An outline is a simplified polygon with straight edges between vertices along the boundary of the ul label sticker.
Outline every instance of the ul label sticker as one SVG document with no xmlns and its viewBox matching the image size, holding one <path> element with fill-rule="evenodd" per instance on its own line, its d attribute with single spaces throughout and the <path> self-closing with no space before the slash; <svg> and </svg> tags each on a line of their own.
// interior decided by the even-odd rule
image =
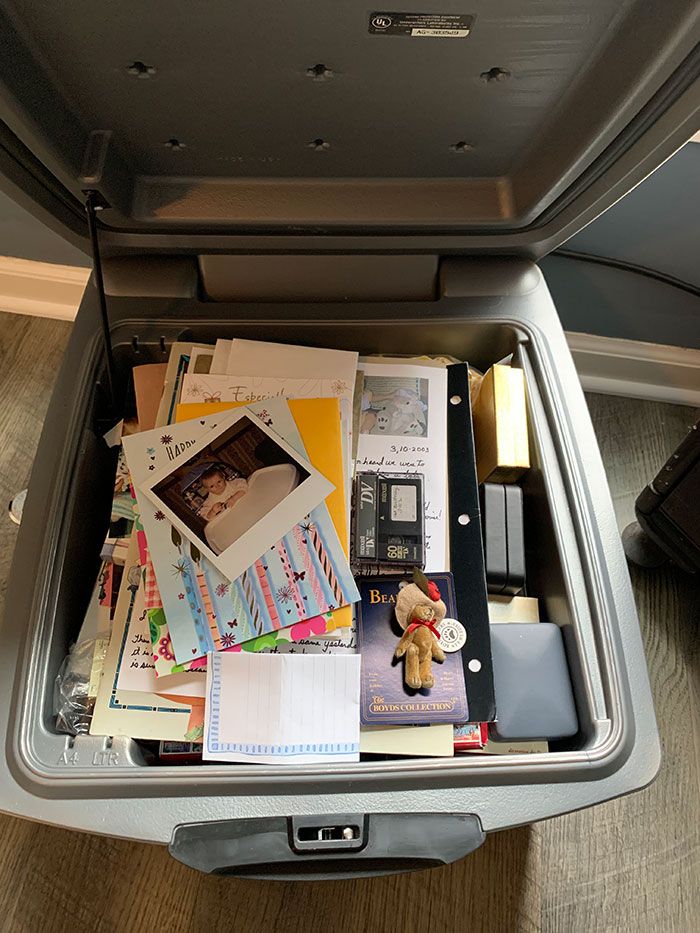
<svg viewBox="0 0 700 933">
<path fill-rule="evenodd" d="M 403 12 L 384 12 L 380 11 L 370 13 L 369 20 L 369 34 L 411 37 L 446 38 L 465 38 L 469 36 L 474 20 L 474 16 L 469 14 L 446 14 Z"/>
</svg>

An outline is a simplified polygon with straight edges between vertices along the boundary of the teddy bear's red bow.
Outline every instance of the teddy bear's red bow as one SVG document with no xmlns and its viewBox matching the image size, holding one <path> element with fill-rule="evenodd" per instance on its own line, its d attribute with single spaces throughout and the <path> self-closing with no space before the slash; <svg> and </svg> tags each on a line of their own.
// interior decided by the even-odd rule
<svg viewBox="0 0 700 933">
<path fill-rule="evenodd" d="M 428 621 L 417 619 L 414 616 L 407 628 L 408 633 L 413 631 L 421 626 L 427 627 L 436 637 L 438 639 L 440 639 L 440 634 L 435 625 L 434 621 Z"/>
</svg>

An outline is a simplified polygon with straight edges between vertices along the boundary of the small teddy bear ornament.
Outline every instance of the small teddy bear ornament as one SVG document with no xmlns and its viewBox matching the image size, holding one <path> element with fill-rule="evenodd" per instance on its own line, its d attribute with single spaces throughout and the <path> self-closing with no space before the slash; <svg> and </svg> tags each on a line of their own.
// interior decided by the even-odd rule
<svg viewBox="0 0 700 933">
<path fill-rule="evenodd" d="M 412 583 L 404 586 L 400 589 L 397 597 L 395 609 L 396 618 L 404 632 L 395 651 L 395 657 L 399 658 L 405 655 L 405 666 L 404 679 L 407 686 L 413 689 L 433 688 L 435 681 L 432 671 L 432 660 L 443 662 L 446 657 L 439 644 L 440 635 L 436 627 L 445 617 L 447 611 L 436 584 L 428 579 L 420 570 L 414 570 Z"/>
</svg>

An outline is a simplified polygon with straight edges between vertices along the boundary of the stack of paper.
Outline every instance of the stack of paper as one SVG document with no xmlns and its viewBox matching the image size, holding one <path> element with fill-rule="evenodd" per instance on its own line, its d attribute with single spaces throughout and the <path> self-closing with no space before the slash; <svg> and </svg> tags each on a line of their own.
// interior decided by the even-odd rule
<svg viewBox="0 0 700 933">
<path fill-rule="evenodd" d="M 447 384 L 444 366 L 429 360 L 359 359 L 356 353 L 237 339 L 204 344 L 174 343 L 168 364 L 135 369 L 137 418 L 124 427 L 121 479 L 114 510 L 128 517 L 134 532 L 119 545 L 124 567 L 109 645 L 102 663 L 91 733 L 178 742 L 203 742 L 204 760 L 285 764 L 351 762 L 362 752 L 399 755 L 453 755 L 452 725 L 359 727 L 360 668 L 353 606 L 360 597 L 349 563 L 351 486 L 354 470 L 424 475 L 427 571 L 447 569 L 446 426 Z"/>
<path fill-rule="evenodd" d="M 351 420 L 357 354 L 236 341 L 218 342 L 216 347 L 176 344 L 168 366 L 139 379 L 141 406 L 160 426 L 123 437 L 137 520 L 91 732 L 170 740 L 201 739 L 207 657 L 230 656 L 244 660 L 269 651 L 279 656 L 353 656 L 356 644 L 351 606 L 359 596 L 348 562 Z M 157 406 L 153 405 L 153 385 L 160 375 L 163 393 Z M 212 372 L 222 366 L 218 385 Z"/>
</svg>

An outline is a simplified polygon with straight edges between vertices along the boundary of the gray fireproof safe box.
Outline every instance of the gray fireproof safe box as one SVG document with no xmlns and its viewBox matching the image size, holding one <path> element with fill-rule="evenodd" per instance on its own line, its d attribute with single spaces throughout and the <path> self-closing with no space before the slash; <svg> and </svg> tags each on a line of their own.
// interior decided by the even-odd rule
<svg viewBox="0 0 700 933">
<path fill-rule="evenodd" d="M 9 195 L 86 252 L 97 239 L 107 301 L 103 339 L 99 266 L 88 285 L 58 379 L 37 455 L 10 581 L 2 632 L 0 722 L 5 745 L 0 780 L 1 809 L 62 826 L 169 845 L 174 857 L 205 871 L 280 878 L 375 874 L 443 864 L 469 853 L 492 831 L 580 809 L 645 786 L 659 769 L 659 742 L 635 608 L 595 437 L 557 314 L 536 262 L 636 185 L 699 128 L 699 8 L 696 0 L 539 0 L 479 0 L 399 4 L 410 13 L 314 0 L 117 3 L 104 0 L 1 0 L 0 5 L 0 185 Z M 528 582 L 547 619 L 562 626 L 580 730 L 545 754 L 380 760 L 328 767 L 148 766 L 137 744 L 126 737 L 69 737 L 56 733 L 51 714 L 53 678 L 80 624 L 93 585 L 111 498 L 113 458 L 99 435 L 109 417 L 109 356 L 118 411 L 132 364 L 166 359 L 172 341 L 238 336 L 376 352 L 453 354 L 483 369 L 511 352 L 527 383 L 533 466 L 524 479 Z"/>
</svg>

